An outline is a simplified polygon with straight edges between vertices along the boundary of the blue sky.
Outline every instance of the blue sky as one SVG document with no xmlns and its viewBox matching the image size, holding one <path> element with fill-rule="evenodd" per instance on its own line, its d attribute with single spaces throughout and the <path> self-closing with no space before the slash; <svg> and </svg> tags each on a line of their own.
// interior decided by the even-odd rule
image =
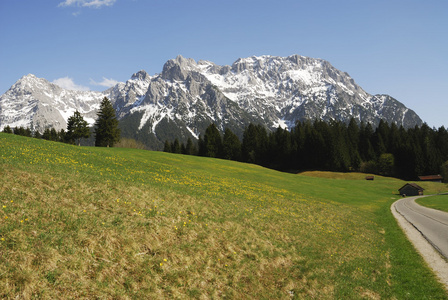
<svg viewBox="0 0 448 300">
<path fill-rule="evenodd" d="M 0 0 L 0 95 L 21 77 L 30 73 L 67 87 L 102 91 L 117 81 L 126 81 L 135 72 L 144 69 L 151 75 L 161 72 L 166 61 L 179 55 L 197 60 L 204 59 L 222 65 L 231 65 L 237 58 L 258 55 L 288 56 L 296 54 L 328 60 L 335 67 L 346 72 L 370 94 L 389 94 L 417 112 L 424 121 L 433 127 L 448 126 L 448 1 L 444 0 L 374 0 L 310 0 L 306 1 L 268 0 L 76 0 Z"/>
</svg>

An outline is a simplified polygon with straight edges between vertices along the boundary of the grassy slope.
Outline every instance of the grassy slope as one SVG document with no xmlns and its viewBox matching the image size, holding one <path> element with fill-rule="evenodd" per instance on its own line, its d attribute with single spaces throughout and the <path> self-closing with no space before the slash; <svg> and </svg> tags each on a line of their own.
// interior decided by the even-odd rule
<svg viewBox="0 0 448 300">
<path fill-rule="evenodd" d="M 179 298 L 291 298 L 347 298 L 448 299 L 447 295 L 398 228 L 389 210 L 390 204 L 398 198 L 397 189 L 404 185 L 402 181 L 377 176 L 374 181 L 365 181 L 363 175 L 313 172 L 299 175 L 281 173 L 256 166 L 221 160 L 126 149 L 85 148 L 0 134 L 0 252 L 3 259 L 0 263 L 0 297 L 11 297 L 86 298 L 97 297 L 138 298 L 156 297 Z M 436 191 L 447 187 L 435 184 L 426 186 L 427 192 Z"/>
<path fill-rule="evenodd" d="M 448 212 L 448 195 L 436 195 L 438 196 L 434 196 L 417 199 L 417 203 L 424 206 L 443 211 Z"/>
</svg>

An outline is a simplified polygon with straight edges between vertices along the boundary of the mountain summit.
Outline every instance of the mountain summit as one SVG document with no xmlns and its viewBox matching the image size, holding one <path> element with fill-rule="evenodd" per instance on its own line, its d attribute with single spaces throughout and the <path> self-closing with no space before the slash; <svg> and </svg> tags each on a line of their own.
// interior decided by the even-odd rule
<svg viewBox="0 0 448 300">
<path fill-rule="evenodd" d="M 297 120 L 315 119 L 348 121 L 352 117 L 359 121 L 369 122 L 375 125 L 382 119 L 408 127 L 423 124 L 418 115 L 393 98 L 387 95 L 371 95 L 364 91 L 348 74 L 337 69 L 325 60 L 294 55 L 287 57 L 265 56 L 255 56 L 239 59 L 230 66 L 220 66 L 208 61 L 197 61 L 179 56 L 166 62 L 161 73 L 150 77 L 144 70 L 135 73 L 126 83 L 119 83 L 104 92 L 80 91 L 66 90 L 46 80 L 30 75 L 24 76 L 0 97 L 0 129 L 7 125 L 29 127 L 42 131 L 47 127 L 66 128 L 66 119 L 78 109 L 92 125 L 101 99 L 105 96 L 111 99 L 121 124 L 123 134 L 138 139 L 158 149 L 164 140 L 178 138 L 183 141 L 188 137 L 197 138 L 212 121 L 221 130 L 229 128 L 236 133 L 241 133 L 244 127 L 251 122 L 260 123 L 271 129 L 281 126 L 292 128 Z"/>
</svg>

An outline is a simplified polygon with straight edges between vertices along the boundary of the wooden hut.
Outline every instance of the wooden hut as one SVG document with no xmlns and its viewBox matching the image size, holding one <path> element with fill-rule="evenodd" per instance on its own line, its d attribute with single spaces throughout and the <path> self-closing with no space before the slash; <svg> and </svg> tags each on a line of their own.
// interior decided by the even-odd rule
<svg viewBox="0 0 448 300">
<path fill-rule="evenodd" d="M 426 176 L 419 176 L 420 181 L 428 181 L 437 182 L 441 182 L 443 181 L 443 177 L 440 175 L 428 175 Z"/>
<path fill-rule="evenodd" d="M 423 191 L 424 189 L 418 185 L 414 183 L 408 183 L 399 189 L 399 193 L 403 196 L 416 196 L 423 195 Z"/>
</svg>

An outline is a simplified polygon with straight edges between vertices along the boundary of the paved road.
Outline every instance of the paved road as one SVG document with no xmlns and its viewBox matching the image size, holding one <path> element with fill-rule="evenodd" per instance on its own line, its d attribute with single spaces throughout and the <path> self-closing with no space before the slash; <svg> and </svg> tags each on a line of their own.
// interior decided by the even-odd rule
<svg viewBox="0 0 448 300">
<path fill-rule="evenodd" d="M 421 206 L 416 203 L 415 199 L 422 196 L 404 198 L 395 202 L 395 209 L 423 235 L 433 246 L 443 256 L 448 260 L 448 213 Z"/>
</svg>

